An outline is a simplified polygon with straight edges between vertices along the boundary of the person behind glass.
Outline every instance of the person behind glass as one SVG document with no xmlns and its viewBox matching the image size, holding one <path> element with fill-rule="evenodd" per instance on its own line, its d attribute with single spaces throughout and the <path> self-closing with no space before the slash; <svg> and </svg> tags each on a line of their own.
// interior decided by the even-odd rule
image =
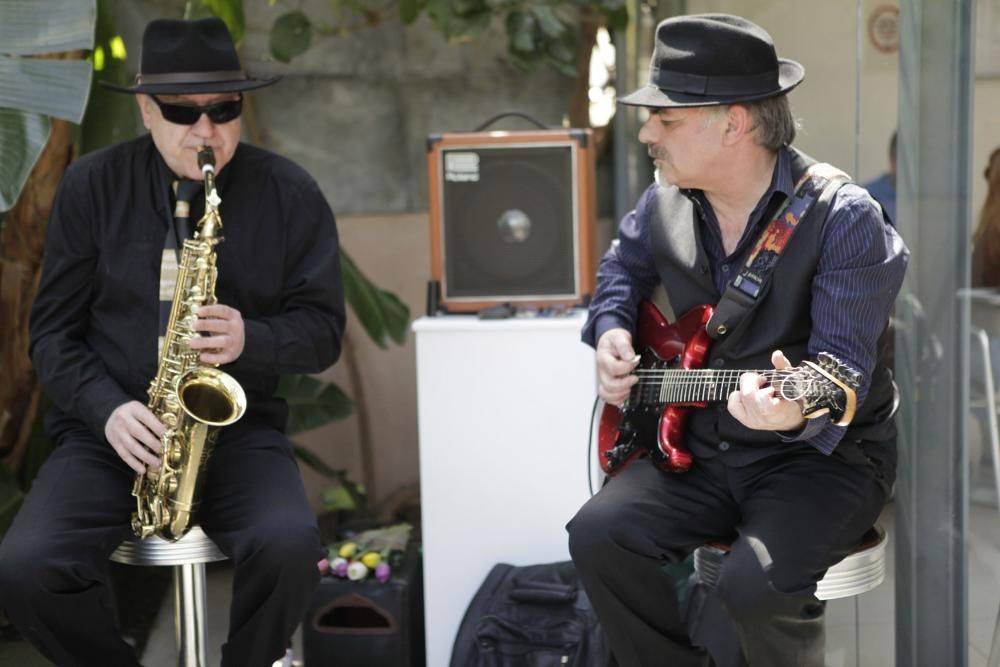
<svg viewBox="0 0 1000 667">
<path fill-rule="evenodd" d="M 988 187 L 986 197 L 980 213 L 979 221 L 973 235 L 973 246 L 971 266 L 971 287 L 1000 288 L 1000 147 L 991 152 L 984 174 Z"/>
<path fill-rule="evenodd" d="M 824 664 L 824 605 L 813 594 L 826 569 L 845 556 L 876 521 L 894 479 L 895 437 L 892 378 L 879 359 L 876 346 L 903 278 L 908 252 L 867 191 L 848 183 L 838 190 L 822 220 L 805 215 L 773 272 L 767 289 L 737 331 L 710 347 L 707 360 L 711 368 L 759 369 L 784 368 L 827 351 L 861 374 L 858 412 L 849 428 L 833 425 L 827 416 L 804 421 L 798 403 L 780 398 L 758 373 L 745 372 L 726 403 L 691 411 L 683 439 L 695 459 L 688 473 L 668 473 L 640 458 L 612 477 L 567 523 L 570 553 L 620 666 L 703 665 L 712 657 L 718 665 L 812 667 Z M 786 94 L 805 78 L 801 64 L 777 57 L 771 37 L 758 25 L 737 16 L 713 14 L 673 17 L 658 24 L 648 85 L 619 100 L 649 110 L 638 136 L 655 163 L 658 177 L 619 224 L 617 237 L 601 261 L 597 288 L 581 337 L 595 347 L 600 398 L 621 406 L 637 381 L 634 335 L 638 305 L 661 284 L 678 315 L 700 304 L 717 302 L 810 160 L 791 146 L 796 130 Z M 726 645 L 724 628 L 711 629 L 695 647 L 682 619 L 673 582 L 661 571 L 665 563 L 683 561 L 696 547 L 720 539 L 733 541 L 715 590 L 737 639 Z"/>
<path fill-rule="evenodd" d="M 870 182 L 862 185 L 882 207 L 889 219 L 890 224 L 896 226 L 896 189 L 897 167 L 897 132 L 894 130 L 889 144 L 888 161 L 888 170 Z"/>
<path fill-rule="evenodd" d="M 200 146 L 213 151 L 224 238 L 216 248 L 218 266 L 217 305 L 201 306 L 194 328 L 203 334 L 189 343 L 205 364 L 222 365 L 244 388 L 249 408 L 237 423 L 223 428 L 207 465 L 198 523 L 234 564 L 229 633 L 222 650 L 222 664 L 237 667 L 268 666 L 283 655 L 318 582 L 319 535 L 289 440 L 283 433 L 288 406 L 274 395 L 280 374 L 321 371 L 339 358 L 345 320 L 335 219 L 314 179 L 292 161 L 240 142 L 242 93 L 277 81 L 248 77 L 242 70 L 231 36 L 221 20 L 157 20 L 148 23 L 142 39 L 141 70 L 134 86 L 110 88 L 135 95 L 148 134 L 77 159 L 62 180 L 48 229 L 42 277 L 30 324 L 30 355 L 51 405 L 45 428 L 55 445 L 0 548 L 0 600 L 18 631 L 57 665 L 139 665 L 134 649 L 120 637 L 108 583 L 108 557 L 131 532 L 130 519 L 136 503 L 129 491 L 137 474 L 159 466 L 160 436 L 166 428 L 146 405 L 146 391 L 158 368 L 157 333 L 162 333 L 161 268 L 177 258 L 171 218 L 184 216 L 175 205 L 174 188 L 202 180 L 196 154 Z M 191 226 L 201 217 L 205 194 L 191 197 Z"/>
</svg>

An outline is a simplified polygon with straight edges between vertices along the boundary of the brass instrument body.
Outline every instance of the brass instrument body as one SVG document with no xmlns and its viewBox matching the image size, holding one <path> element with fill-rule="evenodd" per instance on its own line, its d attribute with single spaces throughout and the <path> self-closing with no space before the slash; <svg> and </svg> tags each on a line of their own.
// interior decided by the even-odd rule
<svg viewBox="0 0 1000 667">
<path fill-rule="evenodd" d="M 194 239 L 184 240 L 173 299 L 157 372 L 150 385 L 148 407 L 168 427 L 161 439 L 160 467 L 156 471 L 150 467 L 135 479 L 132 494 L 137 498 L 137 509 L 132 518 L 132 529 L 141 539 L 154 534 L 168 540 L 177 540 L 187 532 L 198 504 L 205 465 L 218 436 L 218 428 L 236 422 L 246 410 L 246 395 L 239 383 L 229 375 L 199 360 L 200 351 L 190 349 L 189 341 L 201 335 L 194 327 L 199 306 L 216 303 L 215 286 L 217 275 L 215 245 L 220 241 L 221 219 L 218 210 L 219 199 L 214 187 L 214 166 L 209 148 L 198 154 L 205 174 L 206 210 Z"/>
</svg>

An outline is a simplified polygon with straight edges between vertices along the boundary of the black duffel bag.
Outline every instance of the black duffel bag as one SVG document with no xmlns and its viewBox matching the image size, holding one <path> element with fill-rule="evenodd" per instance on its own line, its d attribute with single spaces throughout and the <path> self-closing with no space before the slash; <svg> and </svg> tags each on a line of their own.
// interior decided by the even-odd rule
<svg viewBox="0 0 1000 667">
<path fill-rule="evenodd" d="M 469 605 L 459 629 L 453 649 L 450 667 L 606 667 L 611 659 L 607 642 L 585 592 L 578 584 L 577 574 L 571 561 L 517 567 L 507 564 L 498 564 L 493 567 Z"/>
</svg>

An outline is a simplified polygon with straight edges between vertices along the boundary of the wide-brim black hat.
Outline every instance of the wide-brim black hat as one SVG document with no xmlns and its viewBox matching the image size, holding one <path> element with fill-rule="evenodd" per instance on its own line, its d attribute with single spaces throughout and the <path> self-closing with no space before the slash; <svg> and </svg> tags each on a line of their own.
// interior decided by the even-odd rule
<svg viewBox="0 0 1000 667">
<path fill-rule="evenodd" d="M 165 19 L 152 20 L 145 28 L 142 41 L 140 71 L 133 86 L 123 86 L 100 80 L 104 87 L 120 92 L 154 94 L 188 94 L 238 92 L 264 87 L 277 81 L 281 76 L 259 79 L 249 77 L 242 69 L 233 40 L 224 22 L 216 17 L 192 21 Z"/>
<path fill-rule="evenodd" d="M 804 67 L 793 60 L 778 58 L 770 35 L 758 25 L 740 17 L 724 14 L 702 14 L 675 17 L 664 20 L 657 26 L 655 45 L 651 61 L 648 85 L 618 99 L 622 104 L 651 107 L 687 107 L 720 105 L 764 99 L 787 93 L 804 80 Z"/>
</svg>

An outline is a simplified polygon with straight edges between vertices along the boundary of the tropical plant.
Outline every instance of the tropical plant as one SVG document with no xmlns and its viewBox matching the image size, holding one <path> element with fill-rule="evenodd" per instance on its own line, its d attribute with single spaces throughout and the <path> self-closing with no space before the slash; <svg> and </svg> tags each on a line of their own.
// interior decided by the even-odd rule
<svg viewBox="0 0 1000 667">
<path fill-rule="evenodd" d="M 29 453 L 41 395 L 27 356 L 27 319 L 41 265 L 42 233 L 59 181 L 72 156 L 72 123 L 82 122 L 91 82 L 91 64 L 82 59 L 93 46 L 96 11 L 95 0 L 6 0 L 0 28 L 0 220 L 0 322 L 4 323 L 0 344 L 0 460 L 4 465 L 0 483 L 0 529 L 6 524 L 19 504 L 19 495 L 26 469 L 25 462 L 34 463 Z M 22 473 L 21 480 L 10 472 Z"/>
</svg>

